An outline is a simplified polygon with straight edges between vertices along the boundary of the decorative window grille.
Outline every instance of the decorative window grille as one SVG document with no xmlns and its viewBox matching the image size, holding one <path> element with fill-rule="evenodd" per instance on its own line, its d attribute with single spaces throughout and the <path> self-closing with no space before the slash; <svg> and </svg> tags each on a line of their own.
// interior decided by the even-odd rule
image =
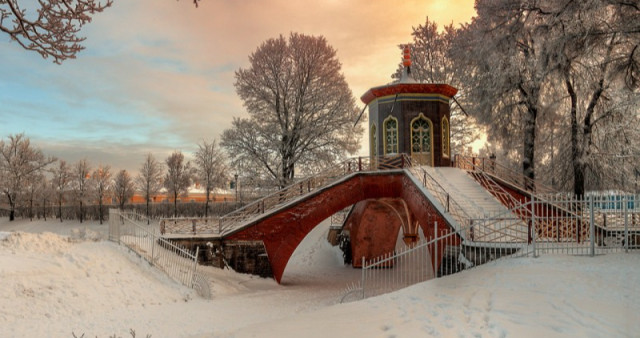
<svg viewBox="0 0 640 338">
<path fill-rule="evenodd" d="M 390 116 L 383 122 L 384 138 L 384 154 L 398 153 L 398 122 L 396 118 Z"/>
</svg>

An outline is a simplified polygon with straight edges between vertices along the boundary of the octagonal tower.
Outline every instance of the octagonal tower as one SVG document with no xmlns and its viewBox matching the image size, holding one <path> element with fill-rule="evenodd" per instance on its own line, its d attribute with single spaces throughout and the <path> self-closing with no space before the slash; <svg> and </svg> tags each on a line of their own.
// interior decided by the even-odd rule
<svg viewBox="0 0 640 338">
<path fill-rule="evenodd" d="M 404 153 L 409 154 L 414 164 L 434 166 L 451 166 L 450 129 L 450 100 L 457 93 L 457 89 L 447 84 L 437 84 L 419 83 L 412 78 L 410 54 L 408 44 L 404 49 L 403 63 L 404 69 L 400 80 L 387 85 L 371 88 L 365 94 L 361 96 L 361 100 L 369 106 L 369 139 L 370 153 L 371 157 Z"/>
</svg>

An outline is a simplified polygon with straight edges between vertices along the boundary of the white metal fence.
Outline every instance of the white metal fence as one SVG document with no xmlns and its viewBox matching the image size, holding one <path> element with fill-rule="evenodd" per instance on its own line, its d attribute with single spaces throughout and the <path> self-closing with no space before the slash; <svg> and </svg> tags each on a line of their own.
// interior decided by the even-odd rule
<svg viewBox="0 0 640 338">
<path fill-rule="evenodd" d="M 510 212 L 511 218 L 515 213 L 520 218 L 517 223 L 513 219 L 498 215 L 487 216 L 483 219 L 472 220 L 471 224 L 440 237 L 426 238 L 410 247 L 369 260 L 362 258 L 362 276 L 358 283 L 348 286 L 343 295 L 342 301 L 365 298 L 393 291 L 424 281 L 468 269 L 502 257 L 536 256 L 549 253 L 579 255 L 594 255 L 640 249 L 640 196 L 617 194 L 591 194 L 583 198 L 558 194 L 546 196 L 538 196 L 518 207 L 529 212 Z M 514 228 L 513 224 L 527 224 L 527 229 Z"/>
<path fill-rule="evenodd" d="M 127 247 L 135 252 L 141 257 L 176 281 L 197 291 L 199 295 L 205 298 L 211 298 L 209 280 L 197 272 L 198 262 L 198 250 L 193 254 L 160 237 L 157 225 L 147 225 L 147 217 L 134 212 L 109 209 L 109 239 Z"/>
</svg>

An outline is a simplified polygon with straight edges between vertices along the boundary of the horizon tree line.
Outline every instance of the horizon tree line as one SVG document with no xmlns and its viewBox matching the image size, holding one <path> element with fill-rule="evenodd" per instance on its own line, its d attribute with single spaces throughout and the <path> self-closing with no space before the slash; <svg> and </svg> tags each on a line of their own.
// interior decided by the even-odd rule
<svg viewBox="0 0 640 338">
<path fill-rule="evenodd" d="M 189 187 L 197 182 L 204 187 L 206 200 L 203 213 L 208 216 L 210 207 L 209 202 L 212 190 L 227 185 L 230 179 L 224 156 L 215 141 L 201 141 L 195 154 L 195 165 L 191 166 L 191 161 L 186 161 L 181 151 L 176 150 L 161 164 L 151 153 L 147 154 L 136 177 L 124 169 L 114 173 L 109 165 L 100 164 L 94 169 L 86 158 L 70 165 L 65 160 L 45 156 L 39 148 L 31 144 L 30 139 L 23 134 L 8 135 L 7 140 L 0 139 L 0 195 L 9 207 L 9 220 L 14 221 L 17 208 L 22 207 L 27 209 L 27 218 L 34 219 L 37 204 L 45 210 L 48 205 L 57 207 L 56 217 L 62 222 L 63 206 L 73 205 L 75 209 L 75 217 L 82 223 L 85 219 L 86 207 L 98 204 L 98 218 L 101 224 L 105 218 L 104 207 L 105 200 L 110 200 L 122 210 L 136 192 L 140 192 L 146 203 L 146 216 L 150 216 L 149 208 L 154 197 L 164 188 L 174 201 L 173 217 L 179 216 L 177 202 L 180 197 L 187 197 Z M 47 212 L 42 212 L 45 219 Z"/>
</svg>

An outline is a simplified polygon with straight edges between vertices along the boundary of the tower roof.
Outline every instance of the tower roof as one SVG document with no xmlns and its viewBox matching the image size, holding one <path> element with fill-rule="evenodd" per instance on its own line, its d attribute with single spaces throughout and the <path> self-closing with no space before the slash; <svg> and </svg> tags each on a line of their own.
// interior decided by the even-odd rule
<svg viewBox="0 0 640 338">
<path fill-rule="evenodd" d="M 444 84 L 414 83 L 407 83 L 398 82 L 390 84 L 371 88 L 364 94 L 360 97 L 363 103 L 368 104 L 376 98 L 399 94 L 440 94 L 450 98 L 456 94 L 458 90 L 450 85 Z"/>
</svg>

